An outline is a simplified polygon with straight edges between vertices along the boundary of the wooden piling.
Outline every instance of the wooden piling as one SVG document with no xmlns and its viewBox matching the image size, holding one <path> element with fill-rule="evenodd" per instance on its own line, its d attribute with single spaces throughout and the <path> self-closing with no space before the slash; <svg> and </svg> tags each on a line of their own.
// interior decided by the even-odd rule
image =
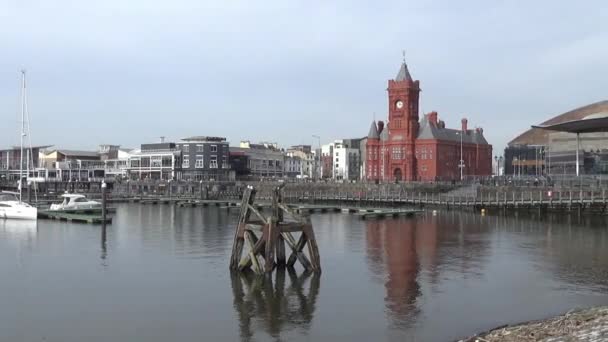
<svg viewBox="0 0 608 342">
<path fill-rule="evenodd" d="M 307 271 L 316 272 L 321 272 L 320 259 L 318 248 L 309 216 L 298 215 L 290 208 L 283 203 L 281 186 L 273 190 L 271 200 L 271 215 L 267 217 L 261 214 L 254 206 L 255 192 L 254 187 L 249 187 L 244 191 L 238 223 L 234 238 L 230 264 L 230 269 L 244 271 L 250 268 L 256 273 L 260 274 L 272 272 L 278 266 L 293 267 L 298 260 Z M 285 248 L 286 243 L 291 249 L 291 255 L 286 259 Z M 247 246 L 248 253 L 243 253 L 245 242 Z M 294 237 L 293 233 L 300 233 L 298 240 Z M 303 250 L 308 245 L 308 256 Z M 263 258 L 264 262 L 260 262 L 259 258 Z M 261 236 L 255 235 L 261 232 Z M 285 220 L 287 216 L 289 221 Z"/>
</svg>

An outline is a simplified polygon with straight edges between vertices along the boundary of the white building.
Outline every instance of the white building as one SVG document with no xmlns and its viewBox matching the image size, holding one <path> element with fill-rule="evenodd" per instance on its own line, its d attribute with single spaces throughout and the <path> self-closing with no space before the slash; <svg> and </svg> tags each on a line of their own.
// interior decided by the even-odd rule
<svg viewBox="0 0 608 342">
<path fill-rule="evenodd" d="M 288 151 L 284 159 L 284 176 L 292 178 L 302 178 L 303 174 L 302 165 L 302 159 L 299 157 L 294 155 Z"/>
<path fill-rule="evenodd" d="M 322 157 L 322 174 L 324 178 L 331 178 L 335 180 L 358 180 L 360 177 L 361 162 L 359 146 L 360 139 L 341 139 L 329 144 L 323 145 L 321 149 Z"/>
</svg>

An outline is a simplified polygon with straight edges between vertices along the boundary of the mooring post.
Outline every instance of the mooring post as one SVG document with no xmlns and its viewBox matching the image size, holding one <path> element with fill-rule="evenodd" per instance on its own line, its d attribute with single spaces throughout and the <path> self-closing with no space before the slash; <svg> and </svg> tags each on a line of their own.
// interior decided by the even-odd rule
<svg viewBox="0 0 608 342">
<path fill-rule="evenodd" d="M 105 228 L 106 220 L 107 207 L 106 192 L 106 188 L 107 186 L 104 179 L 101 184 L 102 202 L 102 224 Z"/>
</svg>

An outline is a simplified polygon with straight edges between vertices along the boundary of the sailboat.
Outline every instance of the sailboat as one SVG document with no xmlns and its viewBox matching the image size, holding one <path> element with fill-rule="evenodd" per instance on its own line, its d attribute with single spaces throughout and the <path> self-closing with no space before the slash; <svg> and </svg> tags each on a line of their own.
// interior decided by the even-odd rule
<svg viewBox="0 0 608 342">
<path fill-rule="evenodd" d="M 26 85 L 25 70 L 21 71 L 22 76 L 21 117 L 21 133 L 19 179 L 18 188 L 19 192 L 12 192 L 4 191 L 0 193 L 0 218 L 9 219 L 37 220 L 37 208 L 32 206 L 29 204 L 22 201 L 22 191 L 24 179 L 26 180 L 29 175 L 29 155 L 31 155 L 31 140 L 30 143 L 30 150 L 28 154 L 27 167 L 27 173 L 25 178 L 23 174 L 24 150 L 24 137 L 29 136 L 26 132 L 26 123 L 25 119 L 27 110 L 26 95 Z M 28 125 L 28 134 L 29 132 L 29 123 Z"/>
</svg>

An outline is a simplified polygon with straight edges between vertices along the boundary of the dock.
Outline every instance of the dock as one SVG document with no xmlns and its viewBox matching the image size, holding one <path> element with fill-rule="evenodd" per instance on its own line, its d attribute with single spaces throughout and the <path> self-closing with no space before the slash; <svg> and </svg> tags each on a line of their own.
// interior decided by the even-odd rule
<svg viewBox="0 0 608 342">
<path fill-rule="evenodd" d="M 377 210 L 363 210 L 360 212 L 356 213 L 356 217 L 357 216 L 364 220 L 370 218 L 380 218 L 391 217 L 408 216 L 406 217 L 412 216 L 417 213 L 421 212 L 424 210 L 412 209 L 379 209 Z"/>
<path fill-rule="evenodd" d="M 104 223 L 101 215 L 90 214 L 80 213 L 69 211 L 61 211 L 39 210 L 38 213 L 38 218 L 46 219 L 50 219 L 63 221 L 85 223 L 100 224 Z M 107 217 L 105 223 L 111 223 L 113 218 Z"/>
</svg>

